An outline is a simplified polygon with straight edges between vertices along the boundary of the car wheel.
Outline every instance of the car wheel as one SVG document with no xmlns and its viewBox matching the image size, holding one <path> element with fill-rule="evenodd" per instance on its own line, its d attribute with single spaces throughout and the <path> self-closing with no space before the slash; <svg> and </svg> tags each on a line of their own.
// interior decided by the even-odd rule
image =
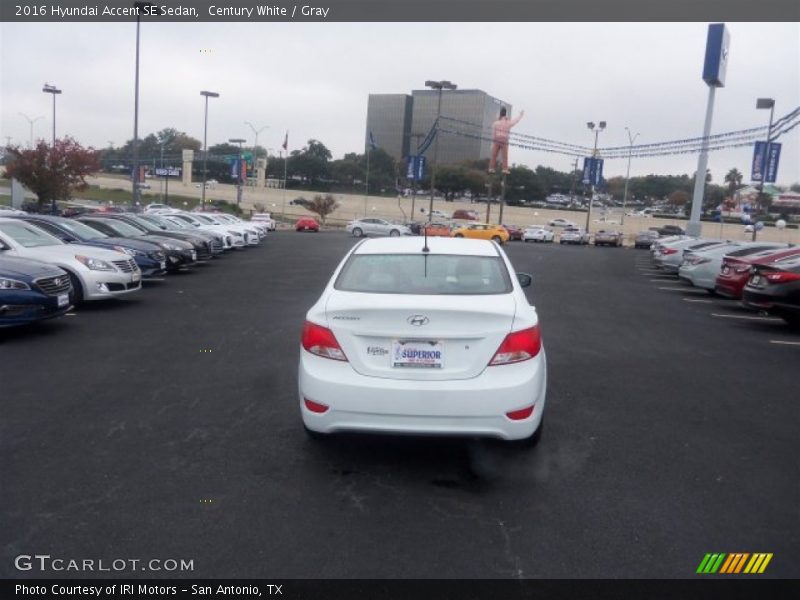
<svg viewBox="0 0 800 600">
<path fill-rule="evenodd" d="M 352 234 L 353 236 L 358 238 L 363 236 L 363 230 L 360 228 L 357 227 L 353 229 Z"/>
<path fill-rule="evenodd" d="M 390 231 L 390 237 L 397 237 L 401 234 L 400 233 L 398 230 L 394 229 Z"/>
<path fill-rule="evenodd" d="M 494 236 L 490 239 L 495 242 L 499 244 L 503 244 L 502 239 L 500 236 Z"/>
<path fill-rule="evenodd" d="M 74 305 L 78 305 L 82 303 L 84 299 L 83 287 L 80 280 L 77 276 L 70 272 L 67 273 L 69 277 L 72 285 L 73 291 L 71 295 L 71 303 Z"/>
<path fill-rule="evenodd" d="M 459 234 L 461 233 L 457 234 L 453 237 L 459 238 L 463 238 L 464 237 L 463 234 Z"/>
</svg>

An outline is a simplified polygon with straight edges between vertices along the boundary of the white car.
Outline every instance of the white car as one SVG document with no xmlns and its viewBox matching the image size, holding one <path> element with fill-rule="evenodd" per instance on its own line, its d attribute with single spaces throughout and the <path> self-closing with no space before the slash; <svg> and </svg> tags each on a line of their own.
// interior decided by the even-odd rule
<svg viewBox="0 0 800 600">
<path fill-rule="evenodd" d="M 372 235 L 397 237 L 403 235 L 412 235 L 411 229 L 404 225 L 395 223 L 379 218 L 365 218 L 352 221 L 346 225 L 346 231 L 356 237 Z"/>
<path fill-rule="evenodd" d="M 578 244 L 580 245 L 589 244 L 590 238 L 590 234 L 581 228 L 573 227 L 567 227 L 561 234 L 559 240 L 559 244 Z"/>
<path fill-rule="evenodd" d="M 83 300 L 94 300 L 112 297 L 133 292 L 141 289 L 141 272 L 132 257 L 124 253 L 92 246 L 65 243 L 41 229 L 18 219 L 0 218 L 0 254 L 36 260 L 59 267 L 68 273 L 74 292 L 73 304 L 78 304 Z"/>
<path fill-rule="evenodd" d="M 250 221 L 254 223 L 265 223 L 270 231 L 276 231 L 276 221 L 271 218 L 271 213 L 256 213 L 251 216 Z"/>
<path fill-rule="evenodd" d="M 233 215 L 225 213 L 214 213 L 213 216 L 215 220 L 243 227 L 252 239 L 251 240 L 251 245 L 257 245 L 258 241 L 267 237 L 268 231 L 268 227 L 265 223 L 253 222 L 247 222 Z"/>
<path fill-rule="evenodd" d="M 226 250 L 245 247 L 247 243 L 242 232 L 230 227 L 199 219 L 197 213 L 187 213 L 175 211 L 171 213 L 158 213 L 162 216 L 164 216 L 182 221 L 197 229 L 209 231 L 223 235 Z"/>
<path fill-rule="evenodd" d="M 150 203 L 145 207 L 143 212 L 148 213 L 165 210 L 170 210 L 170 207 L 164 204 L 156 203 Z"/>
<path fill-rule="evenodd" d="M 554 231 L 541 226 L 533 226 L 525 229 L 523 233 L 522 240 L 525 242 L 554 242 Z"/>
<path fill-rule="evenodd" d="M 531 275 L 517 274 L 502 248 L 492 241 L 435 237 L 426 240 L 418 237 L 366 240 L 356 244 L 339 264 L 317 302 L 308 310 L 302 334 L 298 381 L 299 405 L 304 425 L 311 438 L 342 431 L 475 436 L 535 442 L 539 437 L 546 396 L 546 360 L 536 310 L 529 304 L 523 288 L 531 283 Z"/>
<path fill-rule="evenodd" d="M 217 225 L 227 227 L 231 230 L 240 232 L 243 236 L 244 241 L 246 245 L 254 246 L 260 244 L 260 238 L 256 228 L 246 224 L 236 222 L 231 219 L 227 218 L 227 215 L 214 213 L 194 213 L 193 216 L 199 221 Z"/>
<path fill-rule="evenodd" d="M 711 248 L 720 247 L 732 243 L 721 240 L 687 237 L 681 237 L 675 240 L 665 243 L 658 243 L 652 256 L 652 260 L 655 266 L 669 273 L 678 274 L 681 265 L 686 251 L 691 251 L 710 250 Z"/>
<path fill-rule="evenodd" d="M 568 220 L 561 218 L 555 218 L 548 223 L 552 227 L 556 227 L 575 228 L 576 224 Z"/>
</svg>

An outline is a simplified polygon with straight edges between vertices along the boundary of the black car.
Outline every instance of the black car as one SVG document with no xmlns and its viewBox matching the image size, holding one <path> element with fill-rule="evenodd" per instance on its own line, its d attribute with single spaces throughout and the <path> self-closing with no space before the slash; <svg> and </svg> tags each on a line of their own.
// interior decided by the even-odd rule
<svg viewBox="0 0 800 600">
<path fill-rule="evenodd" d="M 214 252 L 212 245 L 213 235 L 200 232 L 185 232 L 169 230 L 167 228 L 153 222 L 144 215 L 122 214 L 109 214 L 108 217 L 120 220 L 140 230 L 147 235 L 155 235 L 184 241 L 189 243 L 193 246 L 197 256 L 196 260 L 203 261 L 210 260 Z"/>
<path fill-rule="evenodd" d="M 132 256 L 141 271 L 144 278 L 161 276 L 166 272 L 166 257 L 164 252 L 158 244 L 138 238 L 111 236 L 74 219 L 44 215 L 26 215 L 15 217 L 42 229 L 66 243 L 76 243 L 110 249 L 125 253 Z"/>
<path fill-rule="evenodd" d="M 79 217 L 77 220 L 110 236 L 133 238 L 156 243 L 166 255 L 166 269 L 171 272 L 182 270 L 196 262 L 196 251 L 191 243 L 172 238 L 146 234 L 141 230 L 121 220 L 107 216 L 92 215 Z"/>
<path fill-rule="evenodd" d="M 743 291 L 742 303 L 745 307 L 761 311 L 766 311 L 782 318 L 788 323 L 795 326 L 800 326 L 800 257 L 793 256 L 779 261 L 764 265 L 756 264 L 752 266 L 750 277 Z"/>
<path fill-rule="evenodd" d="M 679 226 L 673 225 L 664 225 L 655 229 L 661 237 L 676 235 L 685 235 L 685 230 Z"/>
<path fill-rule="evenodd" d="M 656 231 L 652 230 L 645 230 L 639 232 L 636 236 L 634 245 L 636 249 L 649 249 L 654 242 L 658 239 L 660 234 Z"/>
</svg>

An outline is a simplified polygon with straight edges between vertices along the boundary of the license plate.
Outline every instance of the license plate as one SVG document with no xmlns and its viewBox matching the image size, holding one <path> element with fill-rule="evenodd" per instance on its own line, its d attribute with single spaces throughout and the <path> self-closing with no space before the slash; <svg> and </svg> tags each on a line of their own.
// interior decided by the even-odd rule
<svg viewBox="0 0 800 600">
<path fill-rule="evenodd" d="M 197 255 L 196 251 L 192 251 L 191 254 L 192 260 L 195 261 L 197 260 Z"/>
<path fill-rule="evenodd" d="M 755 275 L 751 277 L 750 282 L 751 285 L 757 285 L 761 282 L 761 278 L 760 275 Z"/>
<path fill-rule="evenodd" d="M 161 261 L 160 264 L 160 268 L 161 270 L 165 270 L 166 268 L 166 263 L 165 261 Z"/>
<path fill-rule="evenodd" d="M 57 295 L 57 299 L 58 307 L 60 308 L 68 305 L 69 303 L 69 297 L 67 294 Z"/>
<path fill-rule="evenodd" d="M 134 282 L 135 283 L 140 281 L 141 277 L 141 273 L 138 271 L 137 271 L 132 274 L 132 282 Z"/>
<path fill-rule="evenodd" d="M 443 346 L 441 342 L 437 341 L 426 341 L 414 340 L 408 341 L 398 340 L 394 340 L 392 346 L 392 366 L 399 368 L 442 368 L 443 364 Z"/>
</svg>

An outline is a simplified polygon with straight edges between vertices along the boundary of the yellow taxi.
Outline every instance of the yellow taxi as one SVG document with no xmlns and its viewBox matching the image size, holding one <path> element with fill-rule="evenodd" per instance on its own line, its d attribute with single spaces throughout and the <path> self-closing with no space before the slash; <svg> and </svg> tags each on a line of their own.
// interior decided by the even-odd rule
<svg viewBox="0 0 800 600">
<path fill-rule="evenodd" d="M 509 240 L 509 233 L 503 226 L 484 223 L 471 223 L 452 231 L 451 236 L 456 237 L 478 239 L 493 240 L 499 244 L 503 244 Z"/>
</svg>

